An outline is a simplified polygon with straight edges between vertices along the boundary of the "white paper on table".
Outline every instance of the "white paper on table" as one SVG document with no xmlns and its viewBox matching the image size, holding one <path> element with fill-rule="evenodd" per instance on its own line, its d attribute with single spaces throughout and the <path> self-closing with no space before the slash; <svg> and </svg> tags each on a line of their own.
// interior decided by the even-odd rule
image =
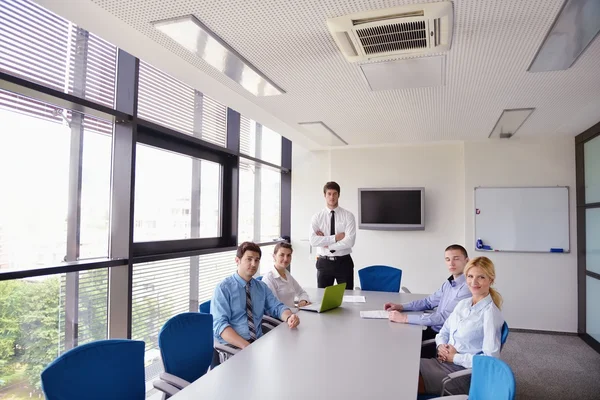
<svg viewBox="0 0 600 400">
<path fill-rule="evenodd" d="M 365 296 L 358 296 L 348 295 L 344 295 L 343 298 L 343 302 L 344 302 L 365 303 L 366 301 Z"/>
<path fill-rule="evenodd" d="M 383 310 L 374 310 L 370 311 L 360 311 L 360 314 L 361 318 L 374 319 L 388 319 L 389 311 Z"/>
</svg>

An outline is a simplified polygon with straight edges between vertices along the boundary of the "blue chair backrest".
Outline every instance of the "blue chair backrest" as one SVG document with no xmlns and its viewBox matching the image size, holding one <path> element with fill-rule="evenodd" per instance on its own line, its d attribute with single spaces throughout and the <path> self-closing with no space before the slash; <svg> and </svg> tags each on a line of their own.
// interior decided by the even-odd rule
<svg viewBox="0 0 600 400">
<path fill-rule="evenodd" d="M 104 400 L 108 399 L 121 400 L 144 400 L 146 396 L 145 389 L 144 354 L 146 344 L 142 341 L 119 339 L 95 341 L 76 347 L 64 353 L 47 366 L 41 373 L 42 389 L 47 400 Z"/>
<path fill-rule="evenodd" d="M 165 371 L 189 382 L 195 381 L 206 373 L 211 363 L 213 355 L 213 315 L 205 313 L 186 312 L 176 315 L 166 322 L 159 333 L 158 342 Z"/>
<path fill-rule="evenodd" d="M 209 300 L 204 302 L 199 305 L 199 312 L 207 314 L 210 314 L 210 309 L 211 301 Z"/>
<path fill-rule="evenodd" d="M 399 269 L 387 266 L 379 265 L 374 265 L 359 270 L 358 273 L 362 290 L 380 291 L 387 292 L 399 292 L 401 284 L 402 271 Z"/>
<path fill-rule="evenodd" d="M 509 328 L 506 322 L 504 322 L 501 332 L 501 350 L 506 341 L 509 333 Z"/>
<path fill-rule="evenodd" d="M 510 367 L 503 361 L 497 358 L 487 356 L 479 355 L 473 357 L 473 362 L 472 375 L 468 399 L 471 400 L 513 400 L 515 397 L 516 385 L 514 375 Z"/>
<path fill-rule="evenodd" d="M 255 279 L 259 281 L 262 281 L 263 277 L 262 275 L 255 278 Z"/>
</svg>

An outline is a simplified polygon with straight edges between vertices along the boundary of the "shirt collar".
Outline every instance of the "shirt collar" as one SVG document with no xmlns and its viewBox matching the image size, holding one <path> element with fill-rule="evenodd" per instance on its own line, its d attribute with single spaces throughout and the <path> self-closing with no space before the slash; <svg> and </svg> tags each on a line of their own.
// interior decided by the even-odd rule
<svg viewBox="0 0 600 400">
<path fill-rule="evenodd" d="M 279 273 L 276 267 L 274 266 L 273 266 L 271 271 L 274 277 L 277 278 L 283 279 Z"/>
<path fill-rule="evenodd" d="M 482 309 L 492 302 L 492 299 L 490 294 L 487 295 L 487 296 L 478 302 L 478 303 L 471 307 L 474 311 L 478 311 Z"/>
<path fill-rule="evenodd" d="M 245 287 L 247 283 L 236 271 L 233 275 L 234 278 L 240 285 Z M 251 287 L 252 285 L 252 283 L 253 279 L 252 279 L 248 282 L 252 282 L 250 284 Z"/>
<path fill-rule="evenodd" d="M 466 283 L 466 278 L 464 274 L 462 274 L 457 278 L 455 278 L 452 274 L 448 279 L 449 283 L 454 287 L 454 286 L 461 285 L 465 283 Z"/>
<path fill-rule="evenodd" d="M 339 205 L 336 208 L 332 209 L 331 209 L 327 207 L 325 209 L 328 214 L 330 214 L 332 210 L 333 211 L 337 213 L 341 208 Z"/>
</svg>

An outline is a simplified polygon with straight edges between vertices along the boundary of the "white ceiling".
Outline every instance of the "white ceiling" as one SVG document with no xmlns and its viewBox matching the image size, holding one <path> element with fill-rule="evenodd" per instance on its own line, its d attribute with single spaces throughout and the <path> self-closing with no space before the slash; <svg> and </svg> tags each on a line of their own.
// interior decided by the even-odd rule
<svg viewBox="0 0 600 400">
<path fill-rule="evenodd" d="M 530 73 L 526 71 L 559 11 L 564 0 L 454 0 L 454 30 L 452 47 L 446 54 L 445 86 L 370 92 L 357 64 L 348 63 L 338 50 L 326 27 L 326 18 L 422 1 L 388 1 L 310 0 L 290 1 L 262 0 L 258 1 L 208 0 L 169 1 L 161 0 L 36 0 L 41 4 L 133 54 L 147 61 L 246 115 L 313 149 L 314 143 L 304 138 L 298 122 L 323 121 L 350 145 L 376 145 L 455 140 L 486 140 L 504 108 L 537 108 L 514 137 L 575 136 L 600 120 L 600 39 L 596 38 L 572 67 L 565 71 Z M 287 92 L 283 96 L 255 97 L 226 77 L 155 29 L 149 22 L 189 14 L 193 14 Z"/>
</svg>

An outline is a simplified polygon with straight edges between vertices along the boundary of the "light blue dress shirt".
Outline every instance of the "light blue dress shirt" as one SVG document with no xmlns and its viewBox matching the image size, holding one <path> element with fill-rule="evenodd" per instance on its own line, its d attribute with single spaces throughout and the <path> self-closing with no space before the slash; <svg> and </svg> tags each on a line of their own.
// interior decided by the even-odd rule
<svg viewBox="0 0 600 400">
<path fill-rule="evenodd" d="M 407 315 L 408 323 L 427 326 L 431 326 L 434 331 L 439 332 L 447 318 L 450 316 L 458 302 L 472 296 L 466 284 L 466 279 L 464 275 L 460 275 L 458 278 L 450 277 L 435 293 L 424 299 L 411 302 L 403 305 L 403 310 L 408 311 L 416 311 L 431 310 L 438 307 L 433 313 L 427 313 L 420 315 L 411 314 Z"/>
<path fill-rule="evenodd" d="M 213 316 L 213 329 L 214 337 L 221 343 L 227 343 L 221 336 L 222 331 L 231 326 L 243 339 L 250 340 L 250 335 L 246 310 L 246 281 L 241 278 L 236 272 L 221 282 L 215 289 L 214 295 L 211 301 L 211 313 Z M 256 334 L 257 340 L 262 334 L 262 330 L 261 321 L 264 314 L 280 319 L 283 312 L 288 308 L 277 299 L 265 283 L 252 279 L 250 281 L 250 290 L 252 302 L 253 317 L 256 330 Z"/>
<path fill-rule="evenodd" d="M 498 358 L 500 353 L 501 345 L 501 331 L 504 321 L 502 314 L 493 302 L 491 296 L 489 295 L 473 306 L 471 298 L 460 301 L 453 312 L 446 321 L 435 339 L 437 347 L 441 344 L 449 344 L 455 347 L 457 351 L 453 359 L 454 364 L 468 368 L 472 368 L 472 360 L 474 355 L 481 354 Z"/>
</svg>

